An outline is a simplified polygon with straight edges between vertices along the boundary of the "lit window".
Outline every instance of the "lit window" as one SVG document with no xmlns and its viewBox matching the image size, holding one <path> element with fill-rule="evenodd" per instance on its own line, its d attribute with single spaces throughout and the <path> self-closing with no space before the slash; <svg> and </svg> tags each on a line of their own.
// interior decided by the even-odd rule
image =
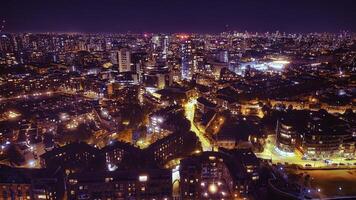
<svg viewBox="0 0 356 200">
<path fill-rule="evenodd" d="M 146 182 L 148 180 L 148 176 L 146 175 L 140 175 L 139 177 L 139 181 L 142 182 Z"/>
</svg>

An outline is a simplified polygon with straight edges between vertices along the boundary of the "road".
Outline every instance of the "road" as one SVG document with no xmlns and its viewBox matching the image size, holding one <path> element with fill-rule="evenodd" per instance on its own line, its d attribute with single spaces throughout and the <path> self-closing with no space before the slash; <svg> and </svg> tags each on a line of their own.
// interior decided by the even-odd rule
<svg viewBox="0 0 356 200">
<path fill-rule="evenodd" d="M 284 164 L 286 163 L 291 164 L 295 164 L 303 166 L 310 165 L 309 168 L 333 168 L 333 167 L 337 168 L 340 163 L 344 164 L 338 167 L 343 168 L 354 168 L 356 167 L 355 162 L 356 164 L 356 160 L 352 160 L 348 161 L 341 157 L 335 157 L 330 159 L 331 162 L 337 164 L 336 166 L 331 165 L 324 162 L 324 160 L 304 160 L 302 159 L 303 155 L 298 151 L 293 152 L 295 153 L 289 153 L 281 151 L 276 148 L 275 141 L 275 135 L 269 135 L 267 139 L 267 142 L 264 148 L 264 151 L 260 153 L 256 153 L 256 156 L 263 159 L 271 159 L 273 163 L 279 163 Z"/>
<path fill-rule="evenodd" d="M 185 113 L 186 118 L 190 121 L 191 125 L 191 131 L 193 131 L 199 139 L 201 143 L 204 152 L 205 151 L 211 151 L 212 149 L 212 145 L 209 140 L 205 137 L 204 133 L 197 128 L 194 123 L 194 120 L 196 100 L 190 100 L 189 102 L 184 105 Z"/>
</svg>

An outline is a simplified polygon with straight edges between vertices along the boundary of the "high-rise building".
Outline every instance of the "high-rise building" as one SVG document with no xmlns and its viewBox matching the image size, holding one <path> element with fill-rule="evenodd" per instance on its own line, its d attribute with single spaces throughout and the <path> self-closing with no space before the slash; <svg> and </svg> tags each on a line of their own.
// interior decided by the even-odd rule
<svg viewBox="0 0 356 200">
<path fill-rule="evenodd" d="M 226 63 L 228 63 L 228 51 L 224 50 L 223 50 L 219 52 L 219 62 Z"/>
<path fill-rule="evenodd" d="M 159 48 L 161 44 L 160 43 L 160 36 L 158 35 L 156 35 L 152 37 L 152 42 L 154 51 L 158 46 Z"/>
<path fill-rule="evenodd" d="M 131 71 L 131 53 L 129 49 L 123 48 L 118 51 L 118 58 L 119 72 L 127 72 Z"/>
<path fill-rule="evenodd" d="M 192 60 L 192 41 L 190 40 L 186 40 L 185 42 L 184 40 L 181 46 L 181 55 L 182 53 L 181 60 L 181 66 L 182 78 L 184 79 L 191 80 L 193 75 L 194 71 Z"/>
<path fill-rule="evenodd" d="M 163 43 L 163 48 L 162 55 L 165 60 L 167 57 L 168 50 L 169 46 L 169 38 L 166 34 L 166 36 L 164 36 Z"/>
<path fill-rule="evenodd" d="M 119 52 L 117 51 L 113 51 L 111 52 L 110 53 L 110 59 L 112 64 L 114 65 L 118 65 L 118 58 Z"/>
<path fill-rule="evenodd" d="M 246 170 L 241 162 L 236 159 L 230 154 L 219 152 L 204 152 L 200 154 L 196 154 L 181 160 L 179 171 L 180 173 L 180 195 L 181 199 L 245 199 L 250 191 L 249 190 L 250 181 Z"/>
<path fill-rule="evenodd" d="M 13 47 L 12 42 L 11 35 L 6 35 L 4 34 L 0 36 L 0 51 L 5 52 L 11 52 L 13 51 Z"/>
</svg>

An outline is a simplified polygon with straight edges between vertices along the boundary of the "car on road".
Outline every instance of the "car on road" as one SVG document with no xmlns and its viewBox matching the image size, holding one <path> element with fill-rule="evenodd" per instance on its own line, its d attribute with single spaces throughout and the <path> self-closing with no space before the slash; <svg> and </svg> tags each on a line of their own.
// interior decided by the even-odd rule
<svg viewBox="0 0 356 200">
<path fill-rule="evenodd" d="M 323 161 L 327 164 L 331 164 L 333 162 L 329 159 L 327 159 Z"/>
</svg>

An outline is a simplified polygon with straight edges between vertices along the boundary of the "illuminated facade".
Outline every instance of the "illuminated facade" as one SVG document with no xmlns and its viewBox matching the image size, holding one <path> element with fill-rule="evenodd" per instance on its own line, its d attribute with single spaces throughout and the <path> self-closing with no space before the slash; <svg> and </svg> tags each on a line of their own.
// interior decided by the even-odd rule
<svg viewBox="0 0 356 200">
<path fill-rule="evenodd" d="M 243 198 L 249 191 L 249 182 L 245 171 L 240 163 L 236 163 L 234 158 L 225 153 L 213 152 L 204 152 L 204 153 L 183 159 L 180 166 L 180 195 L 182 199 L 234 199 Z"/>
<path fill-rule="evenodd" d="M 278 119 L 276 128 L 277 138 L 277 147 L 281 150 L 287 152 L 294 152 L 296 147 L 296 143 L 297 133 L 294 127 L 283 120 L 279 120 Z"/>
<path fill-rule="evenodd" d="M 300 136 L 302 141 L 301 144 L 301 150 L 307 158 L 331 158 L 335 156 L 340 156 L 348 158 L 354 158 L 355 154 L 355 141 L 353 137 L 351 132 L 344 130 L 343 127 L 340 127 L 341 124 L 330 124 L 330 127 L 325 127 L 325 125 L 321 118 L 315 117 L 307 124 L 308 130 L 304 134 Z"/>
<path fill-rule="evenodd" d="M 13 168 L 1 165 L 0 168 L 0 199 L 5 200 L 9 199 L 14 200 L 36 199 L 37 200 L 43 199 L 50 200 L 63 199 L 64 192 L 64 188 L 63 175 L 60 170 L 35 169 L 17 168 Z"/>
<path fill-rule="evenodd" d="M 154 160 L 160 164 L 164 164 L 168 161 L 181 157 L 189 155 L 193 152 L 200 149 L 201 148 L 197 138 L 194 133 L 190 132 L 183 133 L 177 132 L 176 132 L 169 135 L 168 136 L 156 141 L 156 142 L 149 146 L 148 151 L 151 155 L 153 155 Z"/>
<path fill-rule="evenodd" d="M 119 200 L 134 199 L 162 199 L 167 200 L 171 199 L 172 192 L 171 179 L 171 174 L 170 170 L 151 169 L 149 170 L 131 170 L 108 172 L 97 172 L 87 173 L 71 174 L 68 178 L 67 187 L 68 185 L 68 199 L 115 199 Z"/>
<path fill-rule="evenodd" d="M 131 53 L 129 49 L 123 48 L 124 49 L 120 49 L 120 51 L 118 53 L 118 58 L 119 72 L 127 72 L 131 71 Z"/>
<path fill-rule="evenodd" d="M 107 167 L 109 171 L 116 169 L 124 159 L 133 155 L 137 155 L 141 153 L 139 149 L 131 145 L 131 144 L 118 141 L 116 141 L 111 144 L 108 145 L 101 149 L 102 153 L 105 155 L 105 159 Z"/>
<path fill-rule="evenodd" d="M 287 153 L 292 153 L 296 150 L 300 151 L 306 159 L 329 159 L 335 157 L 355 158 L 355 143 L 350 126 L 347 122 L 341 120 L 337 117 L 321 111 L 317 112 L 294 111 L 290 115 L 288 120 L 284 119 L 283 118 L 277 121 L 276 133 L 277 137 L 276 143 L 277 149 Z"/>
<path fill-rule="evenodd" d="M 40 156 L 41 162 L 41 166 L 44 167 L 53 169 L 54 168 L 58 168 L 59 165 L 65 170 L 67 174 L 79 171 L 88 170 L 92 170 L 95 168 L 105 168 L 104 157 L 101 155 L 100 150 L 93 147 L 85 143 L 71 143 L 60 148 L 56 148 L 51 151 L 45 153 Z"/>
<path fill-rule="evenodd" d="M 181 67 L 182 79 L 191 80 L 195 71 L 195 70 L 192 59 L 192 40 L 188 39 L 189 40 L 184 40 L 181 45 L 181 55 L 182 53 L 181 60 Z"/>
<path fill-rule="evenodd" d="M 163 124 L 164 120 L 165 119 L 161 116 L 157 115 L 153 115 L 149 117 L 149 119 L 148 132 L 154 134 L 160 134 L 164 132 L 164 129 L 162 129 Z"/>
</svg>

